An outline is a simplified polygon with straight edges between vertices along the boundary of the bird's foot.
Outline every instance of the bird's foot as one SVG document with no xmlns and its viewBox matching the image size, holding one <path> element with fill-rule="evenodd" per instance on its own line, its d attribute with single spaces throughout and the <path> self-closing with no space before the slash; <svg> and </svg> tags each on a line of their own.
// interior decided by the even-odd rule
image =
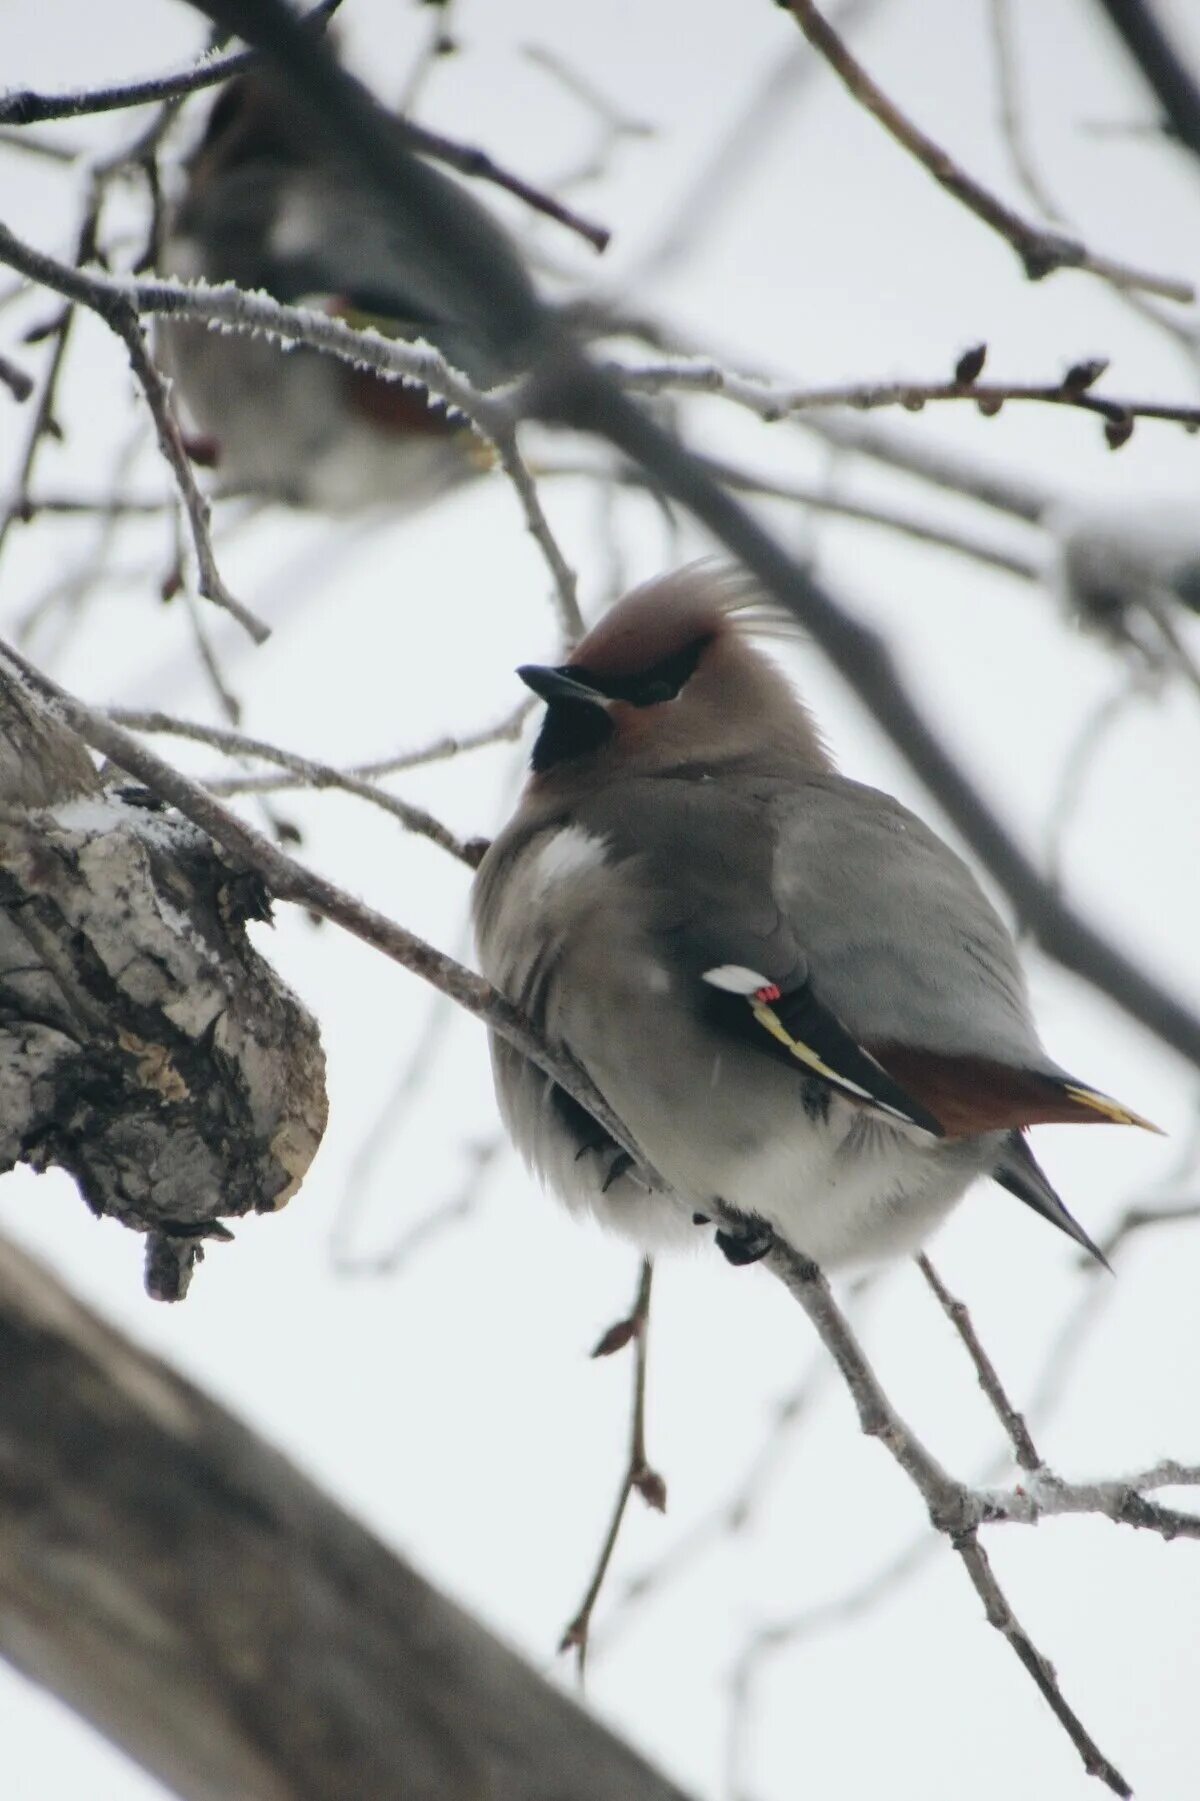
<svg viewBox="0 0 1200 1801">
<path fill-rule="evenodd" d="M 764 1221 L 750 1217 L 741 1217 L 736 1222 L 728 1221 L 715 1235 L 716 1245 L 730 1264 L 739 1267 L 759 1261 L 771 1251 L 776 1242 L 775 1233 Z"/>
</svg>

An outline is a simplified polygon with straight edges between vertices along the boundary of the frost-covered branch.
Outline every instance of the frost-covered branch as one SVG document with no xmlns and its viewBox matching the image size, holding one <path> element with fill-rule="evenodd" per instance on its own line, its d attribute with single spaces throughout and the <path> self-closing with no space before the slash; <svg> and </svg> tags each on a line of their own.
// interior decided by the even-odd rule
<svg viewBox="0 0 1200 1801">
<path fill-rule="evenodd" d="M 265 59 L 261 50 L 245 49 L 205 56 L 185 67 L 143 80 L 50 93 L 17 88 L 0 93 L 0 125 L 16 127 L 125 109 L 153 103 L 175 100 L 218 84 L 255 67 L 261 67 Z M 317 0 L 299 23 L 323 29 L 340 4 L 341 0 Z"/>
<path fill-rule="evenodd" d="M 98 314 L 125 345 L 133 371 L 149 407 L 162 453 L 171 470 L 190 525 L 202 596 L 229 612 L 261 644 L 270 630 L 231 594 L 220 574 L 212 545 L 208 502 L 200 492 L 186 451 L 168 386 L 149 353 L 134 302 L 125 284 L 71 267 L 25 246 L 0 224 L 0 258 L 29 277 Z"/>
<path fill-rule="evenodd" d="M 715 395 L 747 409 L 767 423 L 836 407 L 868 412 L 895 406 L 914 413 L 929 404 L 969 402 L 987 417 L 995 416 L 1008 403 L 1029 403 L 1082 410 L 1103 418 L 1107 440 L 1113 449 L 1127 442 L 1135 419 L 1172 421 L 1190 430 L 1200 430 L 1200 407 L 1096 394 L 1092 386 L 1103 375 L 1105 363 L 1091 360 L 1073 365 L 1059 382 L 1035 384 L 980 381 L 984 346 L 963 354 L 953 380 L 861 382 L 819 387 L 787 386 L 736 374 L 705 358 L 665 359 L 654 364 L 609 366 L 626 391 L 647 393 L 684 392 Z"/>
</svg>

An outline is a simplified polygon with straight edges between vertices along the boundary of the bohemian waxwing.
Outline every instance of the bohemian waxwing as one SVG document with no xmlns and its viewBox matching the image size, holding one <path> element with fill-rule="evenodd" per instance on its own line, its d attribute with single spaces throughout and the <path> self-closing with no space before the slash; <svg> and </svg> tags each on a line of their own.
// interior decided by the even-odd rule
<svg viewBox="0 0 1200 1801">
<path fill-rule="evenodd" d="M 266 291 L 282 302 L 312 306 L 404 339 L 425 339 L 482 387 L 516 373 L 506 355 L 458 320 L 394 216 L 385 213 L 310 131 L 288 99 L 261 77 L 242 76 L 222 87 L 188 168 L 187 187 L 168 224 L 161 265 L 170 274 Z M 175 379 L 223 488 L 336 511 L 388 501 L 411 511 L 489 465 L 488 449 L 464 421 L 414 385 L 389 381 L 312 350 L 286 350 L 265 340 L 209 330 L 201 324 L 166 321 L 156 338 L 164 363 Z M 443 191 L 446 209 L 467 210 L 498 260 L 511 265 L 514 257 L 501 231 L 457 182 L 429 171 Z"/>
<path fill-rule="evenodd" d="M 1047 1121 L 1147 1123 L 1068 1075 L 1041 1050 L 1012 936 L 961 859 L 898 801 L 837 774 L 809 716 L 781 671 L 752 642 L 771 615 L 741 578 L 701 564 L 651 582 L 618 602 L 560 668 L 526 667 L 517 672 L 547 706 L 516 815 L 489 848 L 475 879 L 474 916 L 483 972 L 583 1068 L 674 1192 L 649 1192 L 625 1154 L 560 1088 L 497 1036 L 491 1046 L 499 1106 L 516 1147 L 569 1206 L 590 1211 L 650 1249 L 689 1236 L 719 1208 L 745 1223 L 717 1237 L 731 1261 L 747 1262 L 769 1247 L 767 1227 L 826 1268 L 872 1260 L 914 1247 L 980 1175 L 988 1174 L 1094 1252 L 1026 1146 L 1025 1127 Z"/>
</svg>

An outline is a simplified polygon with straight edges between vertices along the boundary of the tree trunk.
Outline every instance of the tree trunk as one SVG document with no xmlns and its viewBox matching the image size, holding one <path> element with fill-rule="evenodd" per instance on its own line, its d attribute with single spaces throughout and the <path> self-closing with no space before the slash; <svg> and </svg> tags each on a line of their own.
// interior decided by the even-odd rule
<svg viewBox="0 0 1200 1801">
<path fill-rule="evenodd" d="M 75 1301 L 54 1277 L 9 1244 L 0 1246 L 0 1653 L 60 1696 L 187 1801 L 685 1801 L 681 1793 L 363 1529 L 242 1424 L 157 1360 L 136 1348 Z"/>
</svg>

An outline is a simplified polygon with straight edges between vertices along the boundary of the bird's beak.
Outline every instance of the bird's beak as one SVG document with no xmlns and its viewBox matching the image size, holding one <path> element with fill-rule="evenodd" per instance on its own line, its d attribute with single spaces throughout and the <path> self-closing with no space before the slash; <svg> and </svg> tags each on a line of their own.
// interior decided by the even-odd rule
<svg viewBox="0 0 1200 1801">
<path fill-rule="evenodd" d="M 559 701 L 581 702 L 604 706 L 608 697 L 576 677 L 569 669 L 532 665 L 518 667 L 516 672 L 519 678 L 537 695 L 548 703 Z"/>
</svg>

